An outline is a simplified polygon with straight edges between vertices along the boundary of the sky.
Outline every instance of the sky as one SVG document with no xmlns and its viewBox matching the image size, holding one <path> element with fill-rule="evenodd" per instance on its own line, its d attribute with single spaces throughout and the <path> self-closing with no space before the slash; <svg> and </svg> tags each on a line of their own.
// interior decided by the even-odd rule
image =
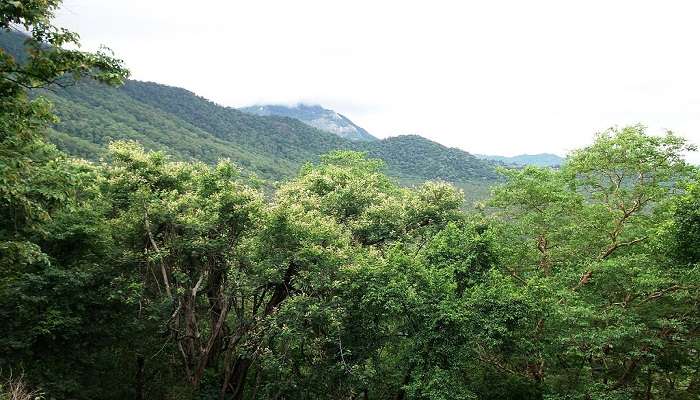
<svg viewBox="0 0 700 400">
<path fill-rule="evenodd" d="M 642 122 L 655 134 L 669 129 L 700 145 L 700 1 L 589 0 L 585 1 L 494 0 L 488 1 L 290 0 L 66 0 L 57 17 L 58 24 L 79 32 L 85 49 L 93 50 L 100 44 L 108 45 L 132 72 L 132 78 L 183 87 L 222 105 L 240 107 L 255 104 L 319 104 L 343 114 L 379 138 L 412 133 L 474 153 L 507 155 L 547 152 L 562 154 L 590 143 L 595 133 L 611 127 Z M 700 161 L 697 153 L 690 160 Z"/>
</svg>

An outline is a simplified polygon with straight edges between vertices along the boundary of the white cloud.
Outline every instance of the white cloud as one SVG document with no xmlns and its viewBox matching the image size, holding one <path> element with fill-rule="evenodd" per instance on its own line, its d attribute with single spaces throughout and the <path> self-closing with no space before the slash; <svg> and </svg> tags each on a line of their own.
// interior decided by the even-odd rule
<svg viewBox="0 0 700 400">
<path fill-rule="evenodd" d="M 131 67 L 134 78 L 181 86 L 224 105 L 241 106 L 257 103 L 319 103 L 344 114 L 379 137 L 415 132 L 445 144 L 478 153 L 515 154 L 547 151 L 561 153 L 589 142 L 593 133 L 612 125 L 643 122 L 654 132 L 670 128 L 700 145 L 700 54 L 698 50 L 700 3 L 693 1 L 473 1 L 298 1 L 248 0 L 228 1 L 132 0 L 66 0 L 58 21 L 81 33 L 87 46 L 107 44 Z"/>
</svg>

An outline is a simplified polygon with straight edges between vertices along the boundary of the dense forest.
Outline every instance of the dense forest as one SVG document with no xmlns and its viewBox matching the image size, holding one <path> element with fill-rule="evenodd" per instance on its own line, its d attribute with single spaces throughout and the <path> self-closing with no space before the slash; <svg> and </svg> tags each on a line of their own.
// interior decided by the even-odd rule
<svg viewBox="0 0 700 400">
<path fill-rule="evenodd" d="M 700 172 L 682 158 L 695 147 L 672 133 L 652 137 L 639 125 L 610 129 L 596 135 L 590 145 L 570 153 L 561 168 L 501 169 L 502 179 L 487 200 L 472 208 L 464 207 L 464 192 L 441 179 L 404 187 L 385 174 L 385 151 L 330 150 L 305 164 L 295 147 L 277 149 L 302 167 L 268 196 L 239 164 L 258 160 L 248 152 L 235 153 L 226 138 L 229 120 L 211 116 L 223 110 L 177 102 L 187 95 L 166 87 L 160 96 L 145 96 L 139 83 L 129 82 L 120 92 L 108 87 L 123 85 L 130 73 L 107 49 L 96 53 L 74 50 L 79 36 L 51 24 L 60 0 L 0 1 L 0 30 L 29 30 L 27 58 L 20 60 L 0 49 L 0 399 L 548 399 L 698 399 L 700 389 Z M 104 125 L 92 108 L 71 121 L 104 140 L 100 157 L 78 158 L 59 149 L 47 139 L 58 132 L 70 132 L 55 116 L 65 98 L 46 89 L 57 87 L 85 94 L 80 85 L 90 85 L 92 93 L 109 89 L 109 97 L 83 99 L 105 109 Z M 153 113 L 125 114 L 120 124 L 108 110 L 128 107 L 123 91 L 148 99 Z M 175 154 L 155 150 L 130 119 L 165 134 L 157 143 L 178 142 Z M 90 152 L 95 140 L 65 135 L 63 145 Z M 405 162 L 418 163 L 422 157 L 459 157 L 424 147 Z M 159 119 L 169 90 L 167 106 L 182 122 Z M 188 140 L 203 146 L 207 153 L 186 153 Z M 424 170 L 420 174 L 442 179 L 453 172 Z M 418 139 L 403 137 L 404 153 Z M 297 122 L 279 118 L 291 131 Z"/>
</svg>

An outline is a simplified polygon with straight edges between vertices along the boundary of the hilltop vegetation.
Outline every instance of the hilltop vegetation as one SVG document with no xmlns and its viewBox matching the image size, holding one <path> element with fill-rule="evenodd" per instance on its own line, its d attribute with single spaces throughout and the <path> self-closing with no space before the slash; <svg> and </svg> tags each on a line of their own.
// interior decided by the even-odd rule
<svg viewBox="0 0 700 400">
<path fill-rule="evenodd" d="M 492 165 L 485 166 L 479 159 L 461 150 L 454 148 L 449 148 L 416 135 L 403 135 L 385 139 L 377 142 L 363 143 L 358 144 L 355 149 L 367 152 L 370 156 L 384 160 L 389 166 L 391 171 L 395 172 L 399 177 L 407 179 L 441 179 L 451 182 L 480 181 L 494 181 L 498 175 Z"/>
<path fill-rule="evenodd" d="M 672 133 L 650 137 L 640 125 L 602 131 L 589 146 L 572 152 L 561 169 L 530 167 L 508 170 L 485 207 L 465 213 L 462 192 L 446 182 L 428 182 L 406 189 L 384 174 L 383 161 L 352 150 L 330 151 L 265 197 L 231 162 L 184 161 L 186 145 L 177 159 L 133 141 L 113 141 L 94 163 L 69 156 L 46 140 L 54 121 L 50 101 L 29 91 L 84 78 L 108 85 L 124 84 L 129 74 L 120 61 L 105 53 L 85 53 L 60 47 L 78 42 L 75 35 L 50 25 L 57 1 L 31 1 L 0 4 L 0 30 L 19 24 L 32 29 L 32 52 L 22 65 L 0 51 L 0 398 L 184 400 L 324 399 L 471 400 L 697 399 L 700 395 L 700 257 L 700 170 L 685 163 L 683 154 L 696 148 Z M 141 93 L 148 108 L 131 109 L 130 88 L 98 95 L 97 89 L 76 87 L 75 104 L 86 104 L 86 116 L 96 123 L 158 129 L 151 120 L 166 113 L 153 96 Z M 192 144 L 204 133 L 223 141 L 232 115 L 212 106 L 219 119 L 196 122 L 210 106 L 193 101 L 178 103 L 162 100 L 183 115 L 181 129 L 191 133 Z M 437 157 L 447 151 L 406 136 L 386 145 L 404 150 L 418 148 Z M 419 173 L 449 176 L 454 171 L 430 171 L 416 158 Z M 439 163 L 451 164 L 461 156 L 450 150 Z M 154 136 L 153 146 L 163 146 L 169 138 Z M 98 109 L 111 116 L 100 121 Z"/>
</svg>

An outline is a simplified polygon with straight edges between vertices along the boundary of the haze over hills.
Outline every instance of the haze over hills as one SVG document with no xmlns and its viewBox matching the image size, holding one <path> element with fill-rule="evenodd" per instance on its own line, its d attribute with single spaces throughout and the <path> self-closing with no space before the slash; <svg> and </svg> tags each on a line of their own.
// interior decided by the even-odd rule
<svg viewBox="0 0 700 400">
<path fill-rule="evenodd" d="M 506 156 L 475 154 L 476 157 L 483 159 L 501 162 L 505 164 L 521 166 L 531 165 L 543 167 L 552 167 L 559 166 L 564 162 L 565 158 L 559 156 L 551 153 L 542 153 L 538 154 L 525 154 L 508 157 Z"/>
<path fill-rule="evenodd" d="M 332 110 L 326 109 L 318 105 L 313 105 L 299 104 L 294 106 L 276 105 L 256 105 L 239 109 L 244 112 L 261 116 L 281 116 L 294 118 L 321 130 L 335 134 L 343 138 L 356 141 L 372 141 L 377 139 L 361 127 L 352 122 L 349 118 Z"/>
<path fill-rule="evenodd" d="M 319 129 L 353 141 L 374 141 L 378 139 L 343 115 L 333 110 L 327 109 L 319 105 L 298 104 L 294 106 L 278 105 L 255 105 L 239 109 L 244 112 L 261 116 L 280 116 L 293 118 Z M 521 166 L 532 165 L 544 167 L 560 166 L 564 158 L 552 153 L 540 153 L 538 154 L 525 154 L 508 157 L 509 156 L 475 154 L 476 158 L 500 162 L 509 165 Z M 416 138 L 424 139 L 417 135 L 401 135 L 414 137 L 413 139 L 405 138 L 400 142 L 416 142 Z M 379 148 L 372 148 L 367 151 L 381 158 Z M 433 155 L 440 157 L 444 155 L 442 149 Z M 425 158 L 428 154 L 420 154 Z M 399 143 L 392 140 L 391 143 Z M 461 150 L 453 149 L 459 152 Z"/>
</svg>

